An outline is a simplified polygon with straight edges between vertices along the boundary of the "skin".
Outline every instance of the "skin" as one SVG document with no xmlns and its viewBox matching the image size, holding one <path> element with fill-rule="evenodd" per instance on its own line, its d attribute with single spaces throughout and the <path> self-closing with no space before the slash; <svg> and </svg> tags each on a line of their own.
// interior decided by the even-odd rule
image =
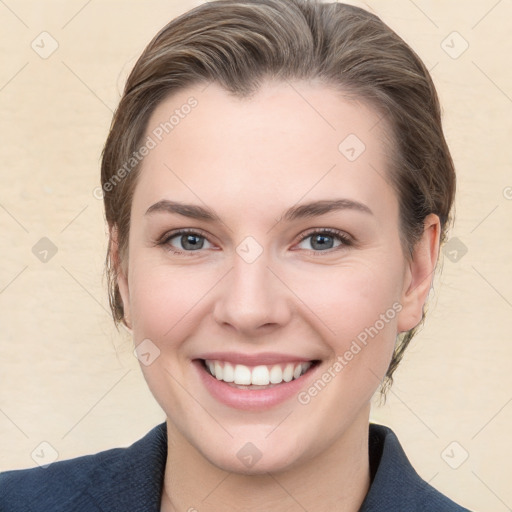
<svg viewBox="0 0 512 512">
<path fill-rule="evenodd" d="M 369 488 L 368 439 L 370 400 L 387 371 L 397 333 L 409 330 L 419 323 L 438 255 L 440 226 L 436 214 L 426 217 L 424 233 L 409 259 L 400 245 L 397 195 L 387 181 L 386 125 L 376 111 L 318 83 L 265 83 L 251 99 L 235 99 L 217 84 L 190 87 L 171 96 L 157 107 L 149 122 L 146 136 L 193 95 L 199 105 L 145 157 L 133 198 L 128 253 L 122 261 L 117 251 L 116 228 L 112 228 L 112 249 L 117 265 L 126 321 L 137 344 L 148 338 L 161 352 L 151 365 L 141 366 L 150 389 L 167 415 L 168 453 L 162 507 L 163 511 L 267 511 L 338 510 L 357 512 Z M 349 347 L 358 334 L 374 324 L 394 303 L 402 308 L 307 406 L 293 398 L 268 410 L 244 412 L 219 403 L 205 389 L 190 361 L 202 352 L 220 350 L 248 353 L 281 352 L 321 360 L 325 372 Z M 282 212 L 298 203 L 342 197 L 363 203 L 373 214 L 348 209 L 286 222 Z M 220 216 L 223 222 L 207 222 L 165 212 L 145 214 L 150 206 L 163 199 L 208 206 Z M 200 229 L 202 248 L 186 252 L 179 235 L 158 246 L 163 235 L 179 228 Z M 356 134 L 367 148 L 354 162 L 349 161 L 337 148 L 348 134 Z M 317 247 L 313 229 L 337 229 L 353 238 L 350 246 L 333 237 L 326 249 Z M 247 236 L 252 236 L 264 251 L 253 263 L 247 263 L 235 250 Z M 236 454 L 249 441 L 263 454 L 257 464 L 247 469 Z"/>
</svg>

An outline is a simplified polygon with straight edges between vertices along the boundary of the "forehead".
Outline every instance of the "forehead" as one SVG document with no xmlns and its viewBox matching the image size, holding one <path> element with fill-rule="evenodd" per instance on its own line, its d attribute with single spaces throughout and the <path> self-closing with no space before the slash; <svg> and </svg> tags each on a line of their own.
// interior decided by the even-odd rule
<svg viewBox="0 0 512 512">
<path fill-rule="evenodd" d="M 253 97 L 243 99 L 233 96 L 217 84 L 190 87 L 172 95 L 158 105 L 148 122 L 145 141 L 151 140 L 152 148 L 144 159 L 138 184 L 135 191 L 133 208 L 142 209 L 165 197 L 191 202 L 202 201 L 214 207 L 254 207 L 264 211 L 271 205 L 289 205 L 299 202 L 303 196 L 309 200 L 345 196 L 365 202 L 397 201 L 386 179 L 389 151 L 386 128 L 379 113 L 368 105 L 348 99 L 339 92 L 324 85 L 298 82 L 266 82 Z"/>
</svg>

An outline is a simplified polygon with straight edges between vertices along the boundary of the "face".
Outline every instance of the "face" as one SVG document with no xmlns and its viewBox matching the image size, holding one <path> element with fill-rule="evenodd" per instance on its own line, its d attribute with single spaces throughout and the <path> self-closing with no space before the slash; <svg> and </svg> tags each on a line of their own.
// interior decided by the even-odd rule
<svg viewBox="0 0 512 512">
<path fill-rule="evenodd" d="M 389 366 L 397 333 L 414 327 L 421 317 L 421 310 L 429 285 L 424 283 L 434 264 L 436 225 L 414 264 L 405 259 L 400 242 L 398 198 L 387 180 L 389 149 L 384 142 L 385 127 L 377 112 L 361 103 L 349 101 L 326 85 L 266 83 L 252 99 L 235 99 L 216 84 L 183 90 L 158 105 L 149 122 L 145 140 L 154 142 L 144 160 L 133 198 L 128 252 L 119 281 L 127 321 L 143 354 L 141 366 L 151 391 L 167 415 L 170 432 L 207 461 L 225 470 L 245 473 L 284 470 L 306 462 L 342 440 L 354 425 L 368 422 L 369 402 Z M 224 379 L 258 383 L 259 388 L 239 388 L 209 374 L 204 359 L 222 370 Z M 254 468 L 244 464 L 241 448 L 263 455 Z M 279 383 L 263 387 L 270 378 Z"/>
</svg>

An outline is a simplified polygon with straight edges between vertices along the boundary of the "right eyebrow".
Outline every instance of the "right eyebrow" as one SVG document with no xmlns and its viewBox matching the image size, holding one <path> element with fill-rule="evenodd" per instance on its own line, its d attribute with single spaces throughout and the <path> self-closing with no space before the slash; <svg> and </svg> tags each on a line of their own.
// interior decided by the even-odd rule
<svg viewBox="0 0 512 512">
<path fill-rule="evenodd" d="M 215 221 L 222 222 L 220 218 L 210 208 L 204 207 L 198 205 L 186 204 L 181 203 L 164 199 L 156 203 L 149 207 L 145 214 L 146 215 L 158 212 L 175 213 L 187 217 L 198 220 L 213 222 Z"/>
</svg>

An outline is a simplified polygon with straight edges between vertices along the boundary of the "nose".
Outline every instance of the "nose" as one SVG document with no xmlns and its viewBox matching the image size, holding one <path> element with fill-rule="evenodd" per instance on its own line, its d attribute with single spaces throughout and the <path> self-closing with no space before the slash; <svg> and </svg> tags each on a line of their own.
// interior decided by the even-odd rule
<svg viewBox="0 0 512 512">
<path fill-rule="evenodd" d="M 291 293 L 278 276 L 278 272 L 270 267 L 264 251 L 257 260 L 249 263 L 237 254 L 234 255 L 233 268 L 222 281 L 221 288 L 215 304 L 213 316 L 217 323 L 225 327 L 229 327 L 245 337 L 252 337 L 268 333 L 283 326 L 290 321 L 291 313 Z"/>
</svg>

